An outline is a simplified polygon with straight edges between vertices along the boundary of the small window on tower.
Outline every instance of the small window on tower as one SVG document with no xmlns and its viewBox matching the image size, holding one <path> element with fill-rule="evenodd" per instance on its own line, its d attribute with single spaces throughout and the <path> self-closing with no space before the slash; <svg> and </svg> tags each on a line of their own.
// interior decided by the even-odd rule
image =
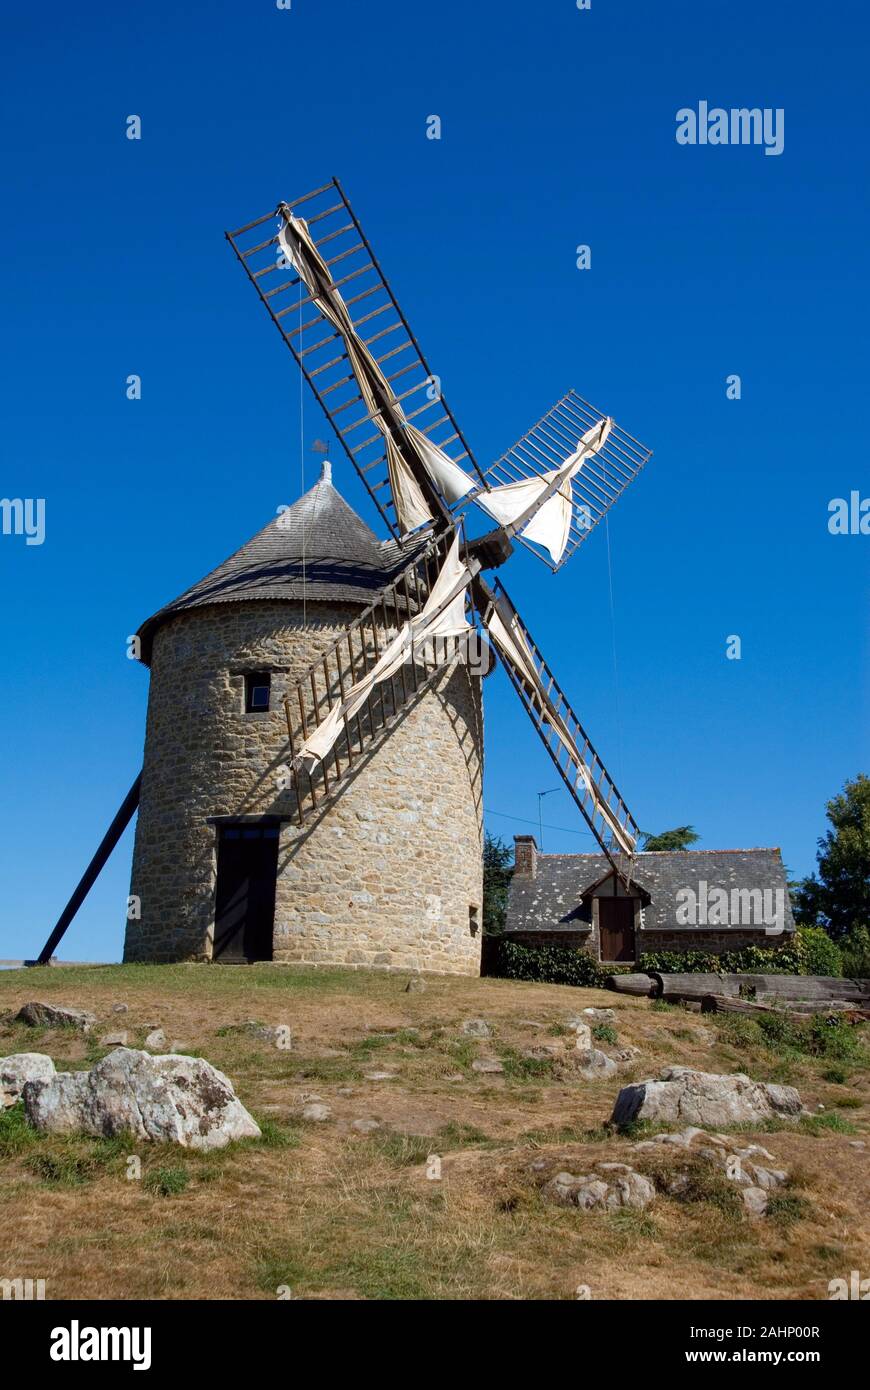
<svg viewBox="0 0 870 1390">
<path fill-rule="evenodd" d="M 270 704 L 270 693 L 271 677 L 270 673 L 257 672 L 245 674 L 245 713 L 257 713 L 268 712 Z"/>
</svg>

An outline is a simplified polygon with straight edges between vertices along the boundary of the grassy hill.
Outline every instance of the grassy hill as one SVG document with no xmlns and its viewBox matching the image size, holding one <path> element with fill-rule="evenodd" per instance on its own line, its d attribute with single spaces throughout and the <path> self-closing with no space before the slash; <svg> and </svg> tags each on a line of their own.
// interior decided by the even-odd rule
<svg viewBox="0 0 870 1390">
<path fill-rule="evenodd" d="M 599 991 L 495 980 L 427 978 L 425 993 L 406 993 L 404 975 L 275 967 L 119 966 L 0 972 L 0 1015 L 34 998 L 88 1008 L 101 1020 L 93 1036 L 0 1023 L 0 1053 L 46 1051 L 63 1070 L 87 1067 L 108 1051 L 99 1039 L 124 1028 L 137 1047 L 154 1025 L 224 1071 L 263 1128 L 263 1137 L 208 1154 L 113 1140 L 41 1137 L 23 1125 L 20 1105 L 0 1115 L 0 1277 L 45 1278 L 47 1298 L 276 1298 L 280 1288 L 299 1298 L 572 1299 L 584 1284 L 595 1298 L 827 1298 L 828 1280 L 870 1268 L 870 1153 L 853 1146 L 870 1132 L 870 1057 L 860 1028 L 765 1035 L 746 1019 L 708 1017 Z M 712 1174 L 678 1199 L 661 1194 L 648 1210 L 607 1213 L 554 1206 L 545 1199 L 534 1162 L 579 1173 L 601 1158 L 643 1165 L 631 1139 L 604 1128 L 619 1086 L 675 1063 L 797 1085 L 813 1118 L 746 1134 L 769 1148 L 792 1178 L 763 1219 L 749 1219 L 731 1186 Z M 566 1019 L 588 1005 L 613 1008 L 617 1017 L 596 1043 L 608 1052 L 634 1045 L 640 1053 L 616 1080 L 580 1081 L 556 1054 L 571 1042 Z M 293 1047 L 284 1051 L 237 1028 L 248 1020 L 290 1026 Z M 495 1036 L 479 1041 L 461 1034 L 462 1021 L 485 1017 Z M 328 1120 L 301 1118 L 313 1096 L 330 1108 Z M 496 1076 L 472 1069 L 480 1057 L 498 1057 L 505 1070 Z M 142 1157 L 141 1180 L 127 1179 L 130 1152 Z M 426 1177 L 429 1154 L 441 1157 L 441 1180 Z M 352 1128 L 358 1119 L 380 1122 L 369 1134 Z M 550 1043 L 554 1056 L 525 1056 Z"/>
</svg>

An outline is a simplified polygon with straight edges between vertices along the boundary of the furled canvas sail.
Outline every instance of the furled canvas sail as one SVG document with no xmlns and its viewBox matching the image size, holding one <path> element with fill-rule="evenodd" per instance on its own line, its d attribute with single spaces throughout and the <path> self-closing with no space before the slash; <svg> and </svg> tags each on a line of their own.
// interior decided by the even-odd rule
<svg viewBox="0 0 870 1390">
<path fill-rule="evenodd" d="M 285 258 L 307 286 L 317 308 L 342 336 L 351 366 L 372 419 L 385 439 L 390 482 L 400 526 L 404 534 L 432 520 L 433 515 L 406 456 L 411 456 L 419 463 L 444 497 L 452 504 L 471 490 L 475 481 L 425 435 L 408 422 L 400 405 L 371 353 L 355 330 L 349 311 L 312 239 L 306 221 L 284 210 L 278 240 Z"/>
<path fill-rule="evenodd" d="M 604 446 L 613 426 L 613 421 L 608 417 L 598 422 L 583 435 L 577 447 L 558 470 L 551 470 L 538 477 L 507 484 L 479 494 L 474 501 L 504 527 L 514 524 L 526 513 L 557 479 L 561 480 L 558 488 L 520 529 L 520 534 L 548 550 L 556 565 L 561 559 L 569 538 L 573 504 L 570 482 L 585 461 Z"/>
<path fill-rule="evenodd" d="M 472 630 L 465 616 L 465 600 L 471 574 L 459 555 L 459 539 L 456 535 L 428 598 L 420 613 L 405 623 L 369 672 L 349 690 L 345 698 L 335 706 L 312 734 L 306 739 L 294 760 L 297 770 L 312 771 L 329 753 L 346 722 L 360 710 L 376 686 L 394 674 L 421 644 L 464 635 Z"/>
</svg>

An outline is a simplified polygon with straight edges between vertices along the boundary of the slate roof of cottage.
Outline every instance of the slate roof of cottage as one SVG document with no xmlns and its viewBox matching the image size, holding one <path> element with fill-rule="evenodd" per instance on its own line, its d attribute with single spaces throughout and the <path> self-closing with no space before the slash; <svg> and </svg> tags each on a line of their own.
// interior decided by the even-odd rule
<svg viewBox="0 0 870 1390">
<path fill-rule="evenodd" d="M 699 893 L 699 883 L 706 882 L 708 892 L 715 888 L 732 889 L 782 890 L 784 894 L 784 922 L 786 931 L 794 930 L 785 870 L 778 847 L 735 850 L 697 850 L 638 853 L 633 860 L 632 885 L 640 887 L 651 899 L 644 911 L 644 930 L 677 931 L 693 934 L 722 929 L 721 925 L 684 924 L 677 921 L 677 892 L 688 887 Z M 536 878 L 515 872 L 511 878 L 505 927 L 506 931 L 572 931 L 588 929 L 589 917 L 583 906 L 582 897 L 612 870 L 605 856 L 594 854 L 538 854 Z"/>
<path fill-rule="evenodd" d="M 294 600 L 310 602 L 345 602 L 367 606 L 429 539 L 428 533 L 402 548 L 394 540 L 380 541 L 332 485 L 329 467 L 325 466 L 320 480 L 293 505 L 276 517 L 228 559 L 143 623 L 138 632 L 142 642 L 142 661 L 149 664 L 154 633 L 161 624 L 180 611 L 230 602 L 258 600 Z"/>
</svg>

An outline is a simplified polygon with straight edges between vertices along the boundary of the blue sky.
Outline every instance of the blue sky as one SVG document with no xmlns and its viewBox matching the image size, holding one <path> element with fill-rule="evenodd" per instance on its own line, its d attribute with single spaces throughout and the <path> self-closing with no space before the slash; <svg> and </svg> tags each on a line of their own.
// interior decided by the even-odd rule
<svg viewBox="0 0 870 1390">
<path fill-rule="evenodd" d="M 36 954 L 140 765 L 148 673 L 126 659 L 126 638 L 143 619 L 230 553 L 315 478 L 317 459 L 300 451 L 300 393 L 295 368 L 223 239 L 224 232 L 338 175 L 480 460 L 494 459 L 571 386 L 656 450 L 650 465 L 610 514 L 610 566 L 602 527 L 556 577 L 523 551 L 503 577 L 645 831 L 691 821 L 707 847 L 779 845 L 795 874 L 811 870 L 827 798 L 868 762 L 868 536 L 828 534 L 828 501 L 870 491 L 866 436 L 867 14 L 859 3 L 640 4 L 445 0 L 432 7 L 387 0 L 306 0 L 152 4 L 19 9 L 5 20 L 3 495 L 46 499 L 45 544 L 0 535 L 2 587 L 2 957 Z M 506 839 L 537 821 L 537 793 L 559 782 L 501 672 L 487 681 L 487 825 Z M 705 99 L 711 106 L 783 108 L 785 145 L 778 157 L 757 146 L 678 146 L 675 112 Z M 116 959 L 120 951 L 132 842 L 129 831 L 61 948 L 65 958 Z M 547 851 L 591 849 L 566 791 L 545 800 Z M 350 465 L 336 463 L 336 481 L 348 500 L 377 526 Z M 305 398 L 302 425 L 308 442 L 325 431 L 317 406 Z M 142 401 L 125 399 L 127 374 L 142 375 Z M 142 141 L 125 139 L 127 115 L 142 116 Z M 725 659 L 728 635 L 742 637 L 742 660 Z M 726 400 L 726 376 L 741 376 L 742 399 Z M 442 117 L 442 140 L 426 140 L 428 115 Z M 578 244 L 592 247 L 591 270 L 575 268 Z"/>
</svg>

